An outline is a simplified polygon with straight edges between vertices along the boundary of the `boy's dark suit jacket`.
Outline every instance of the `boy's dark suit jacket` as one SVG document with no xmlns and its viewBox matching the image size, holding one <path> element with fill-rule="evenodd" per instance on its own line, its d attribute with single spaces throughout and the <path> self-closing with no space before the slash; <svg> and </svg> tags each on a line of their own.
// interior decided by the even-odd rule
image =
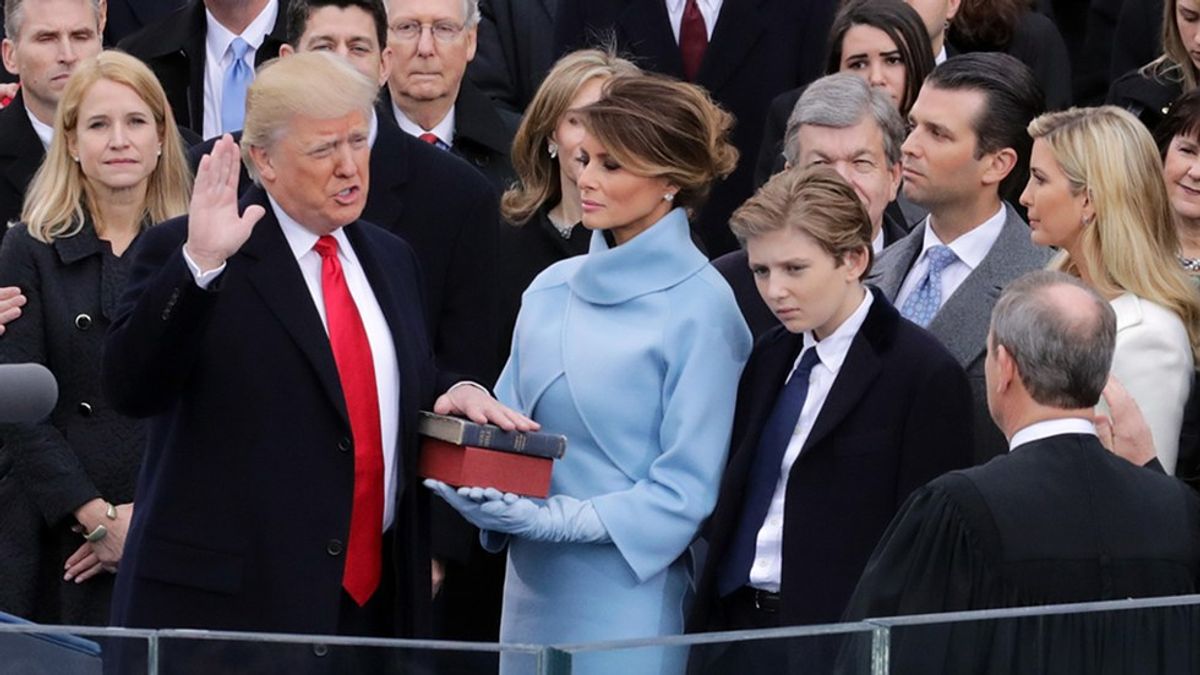
<svg viewBox="0 0 1200 675">
<path fill-rule="evenodd" d="M 963 369 L 935 338 L 903 318 L 878 290 L 870 289 L 875 298 L 788 478 L 784 509 L 781 626 L 837 622 L 870 555 L 886 527 L 911 492 L 945 472 L 971 465 L 971 395 Z M 730 628 L 724 621 L 716 588 L 719 564 L 726 556 L 745 501 L 746 483 L 764 424 L 803 345 L 803 337 L 780 326 L 763 335 L 756 345 L 741 378 L 729 462 L 707 532 L 709 551 L 688 626 L 689 633 Z"/>
</svg>

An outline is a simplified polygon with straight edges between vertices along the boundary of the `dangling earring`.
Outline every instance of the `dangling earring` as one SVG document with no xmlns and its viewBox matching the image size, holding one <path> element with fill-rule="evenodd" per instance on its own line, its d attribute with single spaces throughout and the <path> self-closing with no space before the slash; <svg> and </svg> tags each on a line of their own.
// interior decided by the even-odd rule
<svg viewBox="0 0 1200 675">
<path fill-rule="evenodd" d="M 553 141 L 549 141 L 547 149 L 549 155 L 551 159 L 556 159 L 558 155 L 559 148 L 557 144 Z"/>
</svg>

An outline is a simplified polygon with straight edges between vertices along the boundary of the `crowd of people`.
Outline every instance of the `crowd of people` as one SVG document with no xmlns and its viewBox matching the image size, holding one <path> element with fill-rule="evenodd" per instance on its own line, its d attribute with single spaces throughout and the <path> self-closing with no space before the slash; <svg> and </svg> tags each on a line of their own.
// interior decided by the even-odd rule
<svg viewBox="0 0 1200 675">
<path fill-rule="evenodd" d="M 60 401 L 47 419 L 0 425 L 0 611 L 40 623 L 563 644 L 824 623 L 877 616 L 1196 593 L 1200 572 L 1200 387 L 1200 1 L 1162 1 L 1157 52 L 1132 58 L 1121 38 L 1142 34 L 1147 3 L 1053 0 L 357 0 L 3 0 L 3 66 L 16 79 L 0 92 L 0 363 L 42 363 L 57 377 Z M 545 500 L 419 478 L 417 418 L 422 409 L 569 439 Z M 893 656 L 910 672 L 1022 672 L 1051 655 L 1087 673 L 1115 627 L 1099 622 L 1057 627 L 1059 653 L 1031 657 L 993 631 L 896 642 Z M 850 645 L 758 642 L 699 650 L 633 650 L 575 665 L 579 673 L 829 672 L 852 657 Z M 271 655 L 202 642 L 177 648 L 180 673 L 245 668 L 371 672 L 400 667 L 390 655 L 323 645 Z M 532 656 L 450 652 L 406 665 L 434 672 L 536 673 Z M 146 655 L 113 643 L 104 656 L 113 673 L 143 668 Z M 1136 664 L 1160 673 L 1168 650 L 1141 647 Z M 1181 624 L 1140 624 L 1151 643 Z"/>
</svg>

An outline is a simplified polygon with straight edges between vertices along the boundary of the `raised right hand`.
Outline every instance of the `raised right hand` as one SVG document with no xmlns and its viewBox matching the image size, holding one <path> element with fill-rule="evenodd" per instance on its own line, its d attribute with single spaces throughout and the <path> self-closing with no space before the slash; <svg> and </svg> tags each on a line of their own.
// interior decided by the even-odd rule
<svg viewBox="0 0 1200 675">
<path fill-rule="evenodd" d="M 257 205 L 250 206 L 239 216 L 237 188 L 240 165 L 240 155 L 237 145 L 227 133 L 217 141 L 211 153 L 203 157 L 198 168 L 189 209 L 188 226 L 188 237 L 185 247 L 189 256 L 204 272 L 218 268 L 242 246 L 249 237 L 254 226 L 265 214 L 265 209 Z"/>
</svg>

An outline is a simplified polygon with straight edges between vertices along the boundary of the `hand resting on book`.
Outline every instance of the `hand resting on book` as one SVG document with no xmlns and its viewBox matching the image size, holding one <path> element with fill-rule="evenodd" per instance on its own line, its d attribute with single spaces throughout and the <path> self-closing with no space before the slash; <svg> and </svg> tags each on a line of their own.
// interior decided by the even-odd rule
<svg viewBox="0 0 1200 675">
<path fill-rule="evenodd" d="M 609 535 L 589 500 L 580 500 L 563 495 L 556 495 L 540 503 L 511 493 L 503 493 L 494 488 L 466 487 L 455 489 L 443 482 L 427 478 L 423 483 L 453 507 L 467 520 L 481 529 L 509 534 L 536 541 L 582 543 L 606 543 L 610 541 Z"/>
</svg>

